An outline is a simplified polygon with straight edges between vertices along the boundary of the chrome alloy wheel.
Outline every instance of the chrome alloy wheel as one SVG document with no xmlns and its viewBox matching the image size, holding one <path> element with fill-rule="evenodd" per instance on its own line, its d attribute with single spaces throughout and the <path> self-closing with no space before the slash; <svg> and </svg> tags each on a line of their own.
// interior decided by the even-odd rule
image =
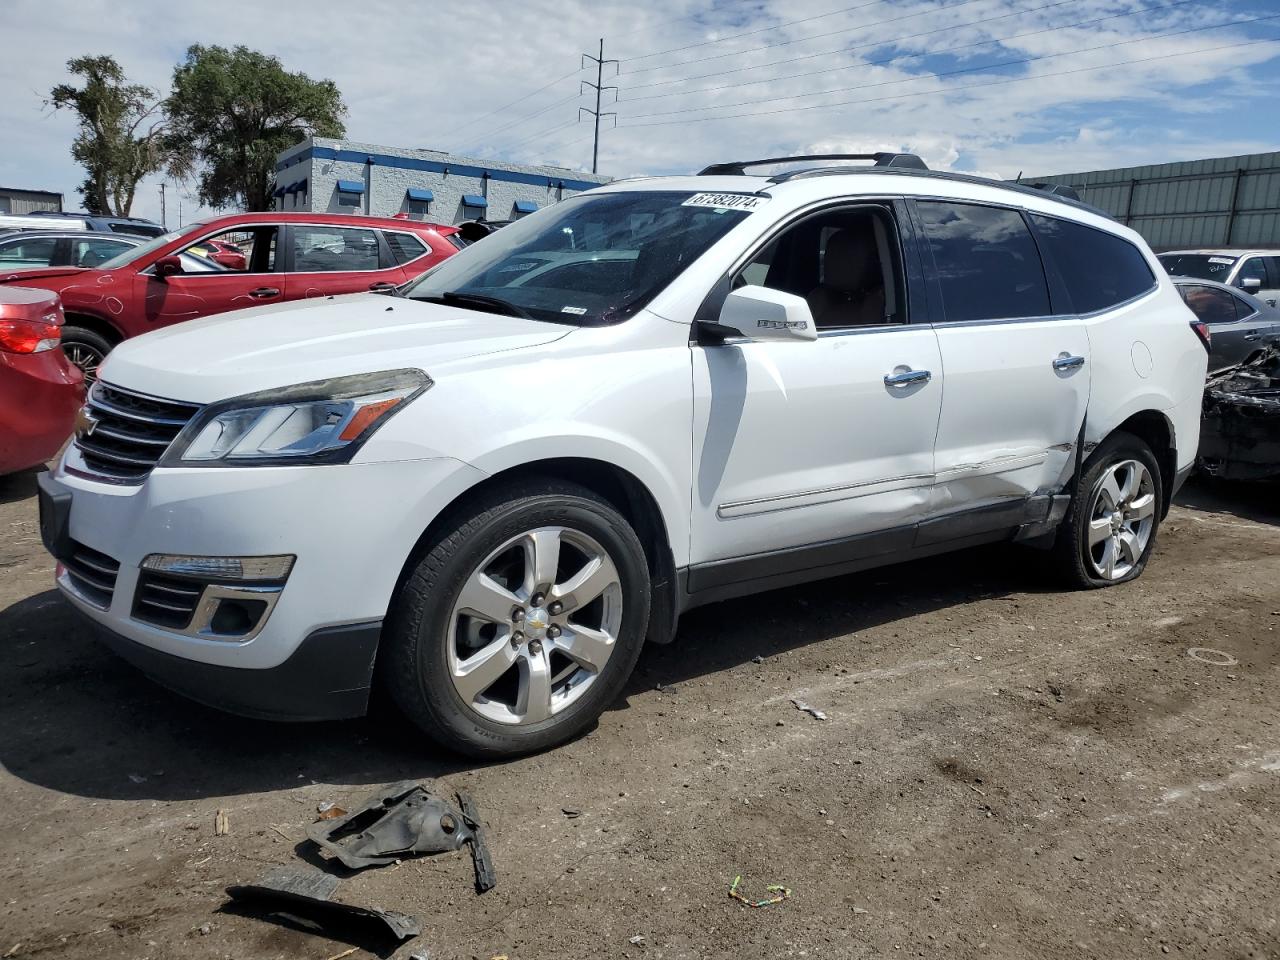
<svg viewBox="0 0 1280 960">
<path fill-rule="evenodd" d="M 1093 490 L 1087 530 L 1089 560 L 1095 575 L 1106 580 L 1119 580 L 1130 574 L 1139 562 L 1149 542 L 1154 528 L 1156 506 L 1154 481 L 1147 467 L 1137 460 L 1124 460 L 1109 467 L 1100 477 Z"/>
<path fill-rule="evenodd" d="M 73 341 L 63 343 L 62 348 L 69 361 L 83 372 L 86 388 L 96 381 L 98 368 L 104 357 L 100 351 L 89 345 Z"/>
<path fill-rule="evenodd" d="M 471 710 L 492 721 L 513 725 L 537 724 L 569 708 L 597 680 L 611 655 L 621 627 L 623 611 L 621 579 L 614 563 L 600 543 L 583 533 L 560 525 L 535 529 L 511 538 L 491 553 L 465 580 L 449 619 L 448 666 L 455 690 Z"/>
</svg>

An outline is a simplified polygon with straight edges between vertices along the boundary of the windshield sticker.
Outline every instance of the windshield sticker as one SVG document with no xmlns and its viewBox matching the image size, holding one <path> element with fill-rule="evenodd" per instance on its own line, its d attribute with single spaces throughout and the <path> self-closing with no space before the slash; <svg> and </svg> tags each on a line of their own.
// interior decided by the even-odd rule
<svg viewBox="0 0 1280 960">
<path fill-rule="evenodd" d="M 1236 262 L 1234 258 L 1212 256 L 1208 258 L 1208 263 L 1230 265 Z"/>
<path fill-rule="evenodd" d="M 768 201 L 767 197 L 742 194 L 722 193 L 700 193 L 694 195 L 683 202 L 683 206 L 703 207 L 719 209 L 752 211 L 764 205 Z"/>
<path fill-rule="evenodd" d="M 572 306 L 563 306 L 560 313 L 575 315 L 585 315 L 587 312 L 587 308 Z"/>
</svg>

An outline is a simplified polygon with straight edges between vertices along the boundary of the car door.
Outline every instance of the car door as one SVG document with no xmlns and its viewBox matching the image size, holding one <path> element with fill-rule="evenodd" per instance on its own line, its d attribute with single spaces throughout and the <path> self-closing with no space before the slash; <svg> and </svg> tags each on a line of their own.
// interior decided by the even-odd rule
<svg viewBox="0 0 1280 960">
<path fill-rule="evenodd" d="M 863 299 L 847 316 L 816 314 L 817 340 L 795 343 L 736 341 L 694 344 L 694 479 L 689 590 L 695 592 L 801 579 L 820 569 L 909 548 L 915 525 L 927 509 L 933 470 L 933 447 L 943 391 L 937 336 L 927 323 L 912 322 L 922 308 L 918 265 L 910 239 L 899 230 L 906 207 L 889 203 L 851 204 L 804 216 L 767 242 L 728 282 L 734 285 L 755 284 L 818 300 Z M 880 292 L 863 297 L 846 264 L 834 262 L 830 241 L 839 231 L 873 232 L 877 264 L 864 279 Z"/>
<path fill-rule="evenodd" d="M 1259 256 L 1248 256 L 1240 263 L 1235 273 L 1232 285 L 1244 291 L 1265 301 L 1269 283 L 1269 279 L 1266 258 Z"/>
<path fill-rule="evenodd" d="M 20 233 L 0 239 L 0 271 L 14 269 L 58 265 L 57 253 L 60 239 L 53 237 L 30 237 Z"/>
<path fill-rule="evenodd" d="M 377 230 L 367 227 L 337 225 L 330 223 L 294 223 L 288 229 L 285 289 L 288 300 L 362 292 L 389 292 L 405 280 L 405 275 Z"/>
<path fill-rule="evenodd" d="M 183 248 L 179 258 L 183 261 L 184 271 L 161 277 L 154 262 L 139 273 L 138 282 L 143 288 L 142 302 L 145 322 L 158 326 L 218 313 L 282 301 L 285 297 L 281 259 L 278 255 L 279 226 L 254 223 L 243 227 L 225 228 L 214 235 L 200 238 Z M 227 269 L 195 253 L 192 248 L 205 249 L 201 244 L 207 239 L 228 239 L 250 251 L 244 271 Z"/>
<path fill-rule="evenodd" d="M 1241 363 L 1251 351 L 1257 349 L 1256 343 L 1260 338 L 1259 331 L 1241 320 L 1242 316 L 1257 316 L 1251 308 L 1243 313 L 1237 309 L 1237 304 L 1248 306 L 1225 289 L 1205 284 L 1179 284 L 1179 290 L 1192 313 L 1209 327 L 1211 350 L 1209 370 L 1218 370 Z"/>
<path fill-rule="evenodd" d="M 1083 322 L 1076 316 L 1055 315 L 1047 277 L 1030 224 L 1021 211 L 996 205 L 922 199 L 912 204 L 920 227 L 925 270 L 932 275 L 931 302 L 946 384 L 935 452 L 935 481 L 930 524 L 921 531 L 921 543 L 938 542 L 1044 518 L 1050 504 L 1040 494 L 1057 489 L 1069 474 L 1088 401 L 1090 380 L 1089 339 Z"/>
</svg>

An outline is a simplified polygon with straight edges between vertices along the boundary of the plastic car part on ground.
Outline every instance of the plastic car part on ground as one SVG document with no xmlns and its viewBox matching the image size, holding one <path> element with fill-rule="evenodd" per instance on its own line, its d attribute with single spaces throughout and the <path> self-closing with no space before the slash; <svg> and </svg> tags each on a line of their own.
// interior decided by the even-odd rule
<svg viewBox="0 0 1280 960">
<path fill-rule="evenodd" d="M 1280 350 L 1272 346 L 1260 358 L 1219 373 L 1207 382 L 1204 396 L 1198 461 L 1202 470 L 1211 476 L 1233 480 L 1259 480 L 1280 478 Z"/>
<path fill-rule="evenodd" d="M 740 892 L 741 875 L 735 877 L 729 891 L 729 896 L 752 908 L 760 908 L 782 902 L 790 898 L 791 890 L 785 886 L 777 884 L 769 885 L 764 889 L 773 896 L 759 900 L 753 900 L 748 898 Z"/>
<path fill-rule="evenodd" d="M 390 865 L 411 856 L 457 850 L 468 844 L 474 864 L 477 891 L 483 893 L 496 885 L 496 878 L 476 809 L 468 794 L 457 793 L 458 807 L 432 794 L 424 787 L 411 780 L 382 789 L 347 815 L 319 821 L 308 828 L 309 839 L 351 869 Z"/>
<path fill-rule="evenodd" d="M 258 883 L 229 886 L 226 891 L 232 902 L 222 909 L 266 917 L 286 925 L 324 934 L 348 943 L 355 943 L 376 954 L 384 956 L 393 951 L 396 945 L 421 933 L 420 924 L 415 918 L 398 912 L 354 905 L 330 900 L 340 883 L 337 877 L 315 871 L 278 867 L 270 869 Z"/>
</svg>

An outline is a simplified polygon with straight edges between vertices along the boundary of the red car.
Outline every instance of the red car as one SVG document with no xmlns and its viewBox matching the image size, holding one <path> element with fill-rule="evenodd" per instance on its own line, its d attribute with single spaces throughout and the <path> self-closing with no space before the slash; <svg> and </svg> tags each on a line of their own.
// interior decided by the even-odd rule
<svg viewBox="0 0 1280 960">
<path fill-rule="evenodd" d="M 227 242 L 212 240 L 207 240 L 191 251 L 200 254 L 213 262 L 232 270 L 243 271 L 247 269 L 248 260 L 241 248 L 235 244 Z M 200 248 L 204 248 L 203 253 Z"/>
<path fill-rule="evenodd" d="M 57 293 L 19 287 L 0 287 L 0 476 L 41 464 L 54 456 L 72 433 L 85 393 L 83 376 L 59 348 L 64 314 Z"/>
<path fill-rule="evenodd" d="M 67 318 L 62 338 L 67 356 L 92 380 L 99 364 L 116 342 L 166 325 L 229 310 L 296 299 L 367 291 L 388 292 L 466 246 L 453 227 L 415 221 L 328 214 L 284 213 L 248 213 L 210 219 L 153 239 L 92 269 L 60 267 L 0 274 L 0 284 L 17 283 L 60 293 Z M 243 262 L 243 269 L 231 269 L 231 250 L 220 262 L 209 253 L 221 245 L 235 246 Z"/>
</svg>

